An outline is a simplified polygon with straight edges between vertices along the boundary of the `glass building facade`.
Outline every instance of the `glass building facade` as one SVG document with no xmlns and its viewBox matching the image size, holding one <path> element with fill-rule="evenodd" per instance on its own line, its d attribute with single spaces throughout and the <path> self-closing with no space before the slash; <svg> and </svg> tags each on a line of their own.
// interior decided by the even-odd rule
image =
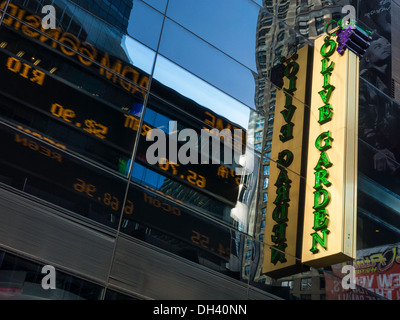
<svg viewBox="0 0 400 320">
<path fill-rule="evenodd" d="M 396 36 L 400 5 L 396 0 L 201 0 L 2 0 L 0 4 L 0 144 L 2 151 L 0 158 L 0 299 L 311 299 L 315 300 L 400 299 L 400 199 L 398 123 L 400 119 L 400 74 L 398 56 L 400 45 Z M 354 5 L 360 25 L 372 31 L 373 42 L 360 63 L 357 238 L 357 259 L 353 262 L 357 276 L 357 289 L 345 290 L 341 287 L 341 265 L 315 269 L 278 279 L 269 277 L 262 272 L 264 249 L 272 246 L 271 239 L 265 239 L 267 205 L 275 106 L 277 89 L 271 81 L 271 71 L 280 61 L 324 33 L 326 22 L 343 18 L 342 7 Z M 45 264 L 56 268 L 56 290 L 44 290 L 41 286 Z M 48 29 L 42 22 L 42 18 L 52 19 L 42 10 L 47 4 L 55 7 L 56 27 Z M 149 150 L 162 161 L 151 161 Z M 305 109 L 310 108 L 306 101 L 297 101 Z"/>
</svg>

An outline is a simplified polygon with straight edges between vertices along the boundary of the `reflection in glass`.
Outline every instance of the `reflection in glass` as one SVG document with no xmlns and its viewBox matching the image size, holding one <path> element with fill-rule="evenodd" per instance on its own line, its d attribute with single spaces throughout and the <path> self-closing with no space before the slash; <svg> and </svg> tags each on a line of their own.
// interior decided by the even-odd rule
<svg viewBox="0 0 400 320">
<path fill-rule="evenodd" d="M 193 115 L 198 119 L 206 124 L 206 128 L 216 128 L 219 130 L 226 128 L 236 128 L 249 129 L 246 133 L 246 148 L 244 154 L 240 161 L 240 165 L 244 167 L 246 172 L 250 174 L 259 169 L 256 162 L 257 156 L 253 150 L 254 128 L 256 124 L 257 113 L 213 87 L 202 81 L 198 78 L 180 68 L 165 58 L 158 56 L 156 66 L 154 78 L 152 85 L 152 92 L 182 109 Z M 243 212 L 238 207 L 237 212 Z M 255 184 L 256 178 L 251 181 Z M 171 106 L 165 109 L 171 109 Z"/>
<path fill-rule="evenodd" d="M 357 245 L 358 249 L 363 249 L 380 245 L 384 245 L 398 242 L 400 238 L 400 225 L 399 221 L 400 211 L 400 196 L 390 191 L 383 186 L 377 183 L 360 172 L 359 179 L 358 212 L 359 216 L 357 234 L 359 238 Z"/>
<path fill-rule="evenodd" d="M 170 0 L 168 6 L 167 16 L 186 28 L 217 48 L 254 71 L 256 72 L 254 46 L 255 41 L 257 18 L 261 8 L 248 0 L 239 0 L 235 1 L 227 0 L 221 0 L 217 1 L 209 0 L 198 1 L 194 0 L 183 1 L 177 0 Z"/>
<path fill-rule="evenodd" d="M 3 153 L 0 158 L 0 182 L 66 209 L 78 218 L 115 229 L 117 228 L 122 206 L 126 183 L 122 180 L 82 161 L 77 159 L 66 152 L 51 145 L 48 141 L 40 139 L 36 136 L 32 136 L 3 124 L 0 128 L 1 145 L 8 151 Z"/>
<path fill-rule="evenodd" d="M 212 141 L 212 150 L 203 148 L 203 135 L 206 130 L 217 128 L 217 130 L 236 128 L 234 123 L 229 122 L 226 118 L 219 118 L 212 110 L 206 109 L 183 96 L 173 91 L 174 101 L 179 107 L 168 104 L 162 100 L 150 95 L 144 121 L 144 127 L 149 128 L 158 127 L 161 131 L 167 147 L 158 149 L 156 164 L 148 161 L 148 151 L 152 147 L 142 136 L 138 146 L 137 161 L 169 178 L 190 188 L 194 188 L 210 197 L 224 202 L 232 208 L 230 216 L 239 222 L 239 229 L 245 232 L 248 228 L 248 220 L 252 210 L 250 206 L 254 196 L 259 162 L 258 157 L 250 147 L 244 145 L 240 153 L 244 152 L 239 159 L 234 154 L 230 159 L 235 162 L 226 162 L 225 139 L 220 144 L 220 157 L 216 158 L 214 154 L 216 147 Z M 189 164 L 182 165 L 181 158 L 171 161 L 173 154 L 169 148 L 176 139 L 173 132 L 180 136 L 186 130 L 192 130 L 196 137 L 194 153 L 199 156 L 207 158 L 207 164 L 202 160 L 193 162 L 191 158 Z M 235 169 L 240 169 L 237 163 L 244 169 L 245 175 L 241 177 Z M 189 143 L 177 142 L 177 152 Z M 176 121 L 177 127 L 171 132 L 171 121 Z M 162 157 L 166 157 L 166 162 L 161 163 Z M 211 117 L 214 119 L 218 117 L 218 121 L 210 121 Z M 232 147 L 229 151 L 232 155 Z M 160 156 L 160 152 L 166 153 Z"/>
<path fill-rule="evenodd" d="M 236 137 L 231 124 L 224 119 L 223 123 L 230 129 L 220 133 L 218 129 L 216 133 L 209 132 L 216 126 L 208 126 L 203 122 L 189 115 L 194 113 L 199 117 L 203 116 L 207 118 L 216 117 L 213 113 L 206 111 L 200 106 L 195 104 L 190 100 L 180 97 L 180 101 L 176 99 L 177 104 L 182 106 L 185 110 L 180 109 L 150 95 L 144 119 L 143 131 L 151 132 L 152 136 L 145 139 L 144 134 L 140 138 L 136 158 L 140 162 L 163 174 L 167 175 L 171 178 L 227 203 L 231 205 L 236 204 L 241 176 L 237 170 L 242 168 L 239 164 L 241 154 L 246 146 L 242 145 L 246 132 L 242 131 L 242 137 Z M 223 140 L 218 136 L 223 134 Z"/>
<path fill-rule="evenodd" d="M 391 89 L 392 83 L 392 52 L 391 43 L 385 38 L 376 34 L 373 34 L 373 39 L 370 46 L 363 57 L 360 61 L 360 77 L 387 95 L 391 95 L 392 87 Z M 376 101 L 376 94 L 372 93 L 368 96 L 367 90 L 361 88 L 360 90 L 361 98 L 366 99 L 371 99 L 371 104 Z"/>
<path fill-rule="evenodd" d="M 162 12 L 163 13 L 165 12 L 167 3 L 167 0 L 144 0 L 142 1 L 150 5 L 154 8 Z"/>
<path fill-rule="evenodd" d="M 130 64 L 142 70 L 147 74 L 151 74 L 154 62 L 155 62 L 155 52 L 132 38 L 128 36 L 124 36 L 121 45 L 124 49 L 129 60 Z"/>
<path fill-rule="evenodd" d="M 105 295 L 104 300 L 137 300 L 135 298 L 121 293 L 110 289 L 107 289 Z"/>
<path fill-rule="evenodd" d="M 42 272 L 43 265 L 18 257 L 12 254 L 0 250 L 0 281 L 1 285 L 0 296 L 0 300 L 99 300 L 101 295 L 102 289 L 100 286 L 67 274 L 56 269 L 56 289 L 46 290 L 42 289 L 42 280 L 45 275 Z"/>
<path fill-rule="evenodd" d="M 133 0 L 133 8 L 129 19 L 129 23 L 127 27 L 127 33 L 136 39 L 140 41 L 148 46 L 153 49 L 156 49 L 158 44 L 162 26 L 163 20 L 163 15 L 146 4 L 139 0 Z"/>
<path fill-rule="evenodd" d="M 66 0 L 57 0 L 48 4 L 55 6 L 57 13 L 60 17 L 57 21 L 57 29 L 41 30 L 46 36 L 41 35 L 37 32 L 33 32 L 26 27 L 21 28 L 14 18 L 10 17 L 4 20 L 4 24 L 10 26 L 12 30 L 17 31 L 33 39 L 39 39 L 40 43 L 59 50 L 68 57 L 73 57 L 80 61 L 83 65 L 92 66 L 94 62 L 101 66 L 108 67 L 120 75 L 124 66 L 118 71 L 119 67 L 117 61 L 121 59 L 124 63 L 128 63 L 132 60 L 135 61 L 134 57 L 127 58 L 123 42 L 125 36 L 118 30 L 105 23 L 86 11 Z M 21 0 L 13 0 L 9 7 L 8 12 L 11 16 L 20 18 L 24 23 L 40 30 L 43 3 L 36 0 L 23 1 Z M 126 77 L 132 81 L 131 74 Z M 151 42 L 157 43 L 159 38 Z M 135 82 L 133 78 L 133 83 L 139 84 L 139 82 Z M 143 53 L 141 49 L 138 53 Z"/>
<path fill-rule="evenodd" d="M 131 184 L 127 198 L 133 205 L 124 209 L 124 214 L 121 225 L 121 232 L 143 240 L 197 263 L 205 265 L 223 272 L 233 271 L 227 262 L 237 254 L 232 242 L 231 230 L 217 222 L 206 218 L 184 205 L 185 200 L 176 200 L 180 194 L 185 194 L 187 199 L 190 195 L 189 190 L 184 190 L 175 184 L 174 191 L 168 192 L 165 188 L 165 182 L 158 181 L 159 188 L 155 185 L 156 181 L 147 183 L 142 180 L 143 184 L 151 185 L 151 187 L 141 187 Z M 142 178 L 146 180 L 147 174 L 143 172 Z M 135 182 L 139 180 L 134 178 Z"/>
<path fill-rule="evenodd" d="M 263 6 L 263 3 L 262 2 L 264 1 L 260 0 L 251 0 L 261 6 Z"/>
<path fill-rule="evenodd" d="M 358 9 L 358 19 L 367 30 L 373 31 L 386 39 L 390 41 L 391 37 L 392 29 L 392 23 L 391 10 L 393 10 L 391 7 L 395 5 L 392 1 L 370 0 L 371 1 L 352 0 L 351 3 L 353 5 Z"/>
<path fill-rule="evenodd" d="M 400 191 L 396 184 L 399 175 L 400 165 L 400 147 L 398 138 L 399 134 L 400 120 L 400 105 L 361 77 L 360 82 L 360 91 L 359 106 L 360 110 L 359 129 L 359 137 L 362 142 L 359 147 L 359 158 L 363 160 L 359 164 L 359 170 L 379 183 L 400 195 Z"/>
<path fill-rule="evenodd" d="M 313 1 L 309 2 L 305 1 L 293 1 L 283 2 L 278 5 L 277 13 L 278 21 L 279 23 L 283 23 L 293 29 L 301 35 L 309 39 L 314 39 L 318 36 L 324 33 L 324 27 L 326 23 L 332 20 L 338 21 L 345 15 L 341 13 L 344 6 L 349 4 L 351 0 L 340 0 L 336 1 Z"/>
<path fill-rule="evenodd" d="M 173 89 L 186 98 L 194 100 L 198 104 L 211 110 L 215 113 L 221 116 L 226 117 L 232 122 L 243 128 L 247 128 L 249 126 L 250 116 L 250 111 L 248 107 L 229 96 L 187 71 L 178 66 L 167 59 L 159 55 L 156 62 L 156 67 L 154 73 L 154 78 L 165 86 Z M 171 100 L 168 96 L 161 93 L 161 97 L 167 100 Z M 154 88 L 155 94 L 160 95 L 160 93 Z M 174 103 L 173 99 L 171 102 Z"/>
<path fill-rule="evenodd" d="M 126 115 L 120 110 L 114 108 L 98 98 L 96 94 L 86 92 L 83 88 L 90 90 L 96 84 L 105 89 L 103 93 L 116 93 L 112 86 L 99 77 L 91 77 L 87 74 L 80 82 L 81 88 L 72 86 L 61 80 L 59 76 L 65 79 L 71 79 L 71 72 L 82 72 L 77 64 L 68 66 L 60 56 L 54 55 L 44 51 L 36 52 L 37 47 L 30 43 L 26 44 L 22 39 L 10 34 L 3 28 L 0 33 L 0 39 L 8 44 L 1 49 L 0 56 L 2 73 L 7 76 L 1 78 L 0 101 L 0 113 L 2 117 L 18 125 L 24 131 L 44 137 L 62 150 L 69 149 L 87 157 L 101 164 L 118 171 L 119 158 L 128 157 L 132 149 L 136 132 L 126 126 Z M 140 114 L 144 98 L 121 94 L 118 102 L 122 102 L 124 106 L 136 106 L 135 110 Z M 50 64 L 58 67 L 57 77 L 40 68 Z M 26 50 L 24 55 L 18 58 L 12 56 L 20 50 Z M 31 56 L 43 63 L 33 64 Z M 28 73 L 28 79 L 20 75 L 23 70 Z M 29 82 L 29 77 L 37 80 Z M 7 41 L 22 40 L 16 43 Z M 23 86 L 24 90 L 19 90 Z"/>
<path fill-rule="evenodd" d="M 198 210 L 230 225 L 234 225 L 234 220 L 230 217 L 230 213 L 232 206 L 222 202 L 196 190 L 193 188 L 159 173 L 135 162 L 133 169 L 132 180 L 136 182 L 161 192 L 165 195 L 171 197 L 177 201 L 187 204 Z"/>
<path fill-rule="evenodd" d="M 32 12 L 41 15 L 41 8 L 47 4 L 55 6 L 57 14 L 57 22 L 65 31 L 65 26 L 72 31 L 69 25 L 72 16 L 76 24 L 72 33 L 81 37 L 81 33 L 85 33 L 86 41 L 96 44 L 97 48 L 102 49 L 105 51 L 113 49 L 113 45 L 121 38 L 120 32 L 127 33 L 143 43 L 156 50 L 160 34 L 163 17 L 160 13 L 156 11 L 146 4 L 139 0 L 133 0 L 119 1 L 117 6 L 105 0 L 74 0 L 75 5 L 66 0 L 46 1 L 30 0 L 26 1 L 18 0 L 12 0 L 13 4 L 30 8 Z"/>
<path fill-rule="evenodd" d="M 118 5 L 116 6 L 106 0 L 69 0 L 105 21 L 113 25 L 125 33 L 129 22 L 129 14 L 132 9 L 133 4 L 131 0 L 118 1 Z"/>
<path fill-rule="evenodd" d="M 253 108 L 254 108 L 254 77 L 251 71 L 230 58 L 220 51 L 214 48 L 194 35 L 187 31 L 171 20 L 167 18 L 164 26 L 162 38 L 159 50 L 162 55 L 175 62 L 184 68 L 204 79 L 240 101 Z"/>
<path fill-rule="evenodd" d="M 92 23 L 100 28 L 108 27 L 81 9 L 77 9 L 72 13 L 69 6 L 65 7 L 65 11 L 58 24 L 69 32 L 61 33 L 61 29 L 47 32 L 45 36 L 28 29 L 26 25 L 21 26 L 14 16 L 25 19 L 26 24 L 31 18 L 39 21 L 40 17 L 35 15 L 28 16 L 28 12 L 37 10 L 34 1 L 25 2 L 15 1 L 18 5 L 10 4 L 9 13 L 13 15 L 4 20 L 4 27 L 0 31 L 2 68 L 7 77 L 2 78 L 1 115 L 8 120 L 18 124 L 27 132 L 42 135 L 64 149 L 68 149 L 121 173 L 120 166 L 130 159 L 136 134 L 135 126 L 141 113 L 146 92 L 135 85 L 147 87 L 149 78 L 146 72 L 151 72 L 155 54 L 151 50 L 129 37 L 118 36 L 114 37 L 115 43 L 104 52 L 85 40 L 88 36 L 84 28 L 89 31 Z M 91 39 L 102 47 L 102 37 Z M 124 59 L 134 64 L 125 64 L 112 54 Z M 90 23 L 89 25 L 80 25 L 81 18 Z M 53 38 L 57 38 L 63 44 L 58 44 Z M 23 10 L 19 5 L 26 5 Z"/>
</svg>

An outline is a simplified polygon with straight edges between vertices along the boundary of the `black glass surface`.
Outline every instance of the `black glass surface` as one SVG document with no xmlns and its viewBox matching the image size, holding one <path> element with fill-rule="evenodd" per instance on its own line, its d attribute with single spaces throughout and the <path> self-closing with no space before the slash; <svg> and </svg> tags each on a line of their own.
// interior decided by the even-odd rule
<svg viewBox="0 0 400 320">
<path fill-rule="evenodd" d="M 44 265 L 28 260 L 7 252 L 0 251 L 0 281 L 1 285 L 0 292 L 0 299 L 3 300 L 100 300 L 103 288 L 98 285 L 71 275 L 54 268 L 55 282 L 55 289 L 45 290 L 41 285 L 49 283 L 44 278 L 48 273 L 48 271 L 42 272 Z"/>
<path fill-rule="evenodd" d="M 85 218 L 115 229 L 117 228 L 122 208 L 126 184 L 123 180 L 118 178 L 84 162 L 53 146 L 46 141 L 3 124 L 1 128 L 1 146 L 8 151 L 1 154 L 1 182 L 44 200 L 62 207 Z"/>
</svg>

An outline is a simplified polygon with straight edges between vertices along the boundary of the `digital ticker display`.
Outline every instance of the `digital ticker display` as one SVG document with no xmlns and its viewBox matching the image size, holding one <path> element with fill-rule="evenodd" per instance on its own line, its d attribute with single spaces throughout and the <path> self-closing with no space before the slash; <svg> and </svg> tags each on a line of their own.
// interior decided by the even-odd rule
<svg viewBox="0 0 400 320">
<path fill-rule="evenodd" d="M 115 170 L 122 171 L 121 164 L 128 164 L 133 150 L 144 100 L 138 92 L 132 93 L 128 101 L 132 108 L 119 108 L 66 81 L 56 72 L 45 70 L 28 59 L 35 55 L 28 52 L 34 48 L 36 53 L 45 51 L 48 58 L 59 66 L 67 64 L 86 70 L 88 80 L 95 79 L 96 83 L 104 82 L 107 78 L 95 76 L 81 63 L 71 62 L 62 51 L 46 50 L 50 42 L 30 42 L 26 34 L 17 34 L 12 28 L 0 30 L 0 73 L 5 76 L 0 78 L 0 95 L 27 112 L 35 113 L 34 117 L 48 118 L 48 122 L 57 123 L 69 132 L 81 133 L 86 144 L 71 139 L 71 133 L 65 134 L 65 138 L 58 134 L 58 144 L 94 160 L 105 164 Z M 150 166 L 146 160 L 146 151 L 150 144 L 146 139 L 146 135 L 154 126 L 144 122 L 141 128 L 136 160 L 146 166 L 158 172 L 234 207 L 237 199 L 241 176 L 236 175 L 232 167 L 213 164 L 180 166 L 165 159 L 165 163 Z M 180 96 L 179 102 L 184 108 L 186 112 L 190 111 L 194 113 L 197 120 L 187 122 L 188 115 L 184 116 L 175 110 L 165 111 L 171 118 L 178 117 L 181 125 L 198 129 L 224 126 L 233 129 L 233 125 L 223 121 L 211 112 Z M 43 126 L 34 131 L 37 120 L 25 119 L 21 124 L 36 135 L 45 134 Z M 110 77 L 109 85 L 115 87 L 114 79 Z M 148 108 L 153 108 L 150 98 Z M 9 52 L 8 48 L 14 48 L 13 52 Z M 154 110 L 161 109 L 154 105 Z M 126 91 L 120 90 L 125 96 Z M 23 42 L 26 47 L 20 47 Z M 10 122 L 15 122 L 15 116 Z M 160 83 L 156 86 L 160 90 Z"/>
<path fill-rule="evenodd" d="M 179 202 L 155 190 L 130 183 L 127 199 L 124 197 L 128 182 L 124 179 L 87 164 L 62 150 L 13 128 L 8 125 L 0 123 L 0 144 L 5 151 L 0 158 L 0 181 L 72 211 L 113 229 L 117 229 L 122 214 L 122 232 L 132 234 L 135 230 L 134 223 L 139 223 L 170 235 L 225 259 L 229 259 L 231 240 L 230 229 L 203 217 Z"/>
<path fill-rule="evenodd" d="M 107 105 L 83 92 L 48 75 L 43 71 L 34 68 L 16 57 L 10 56 L 0 51 L 0 71 L 3 76 L 1 78 L 1 90 L 4 95 L 15 97 L 19 100 L 24 102 L 36 109 L 39 109 L 49 116 L 57 118 L 62 122 L 79 130 L 84 134 L 89 134 L 96 138 L 109 142 L 127 151 L 131 151 L 136 133 L 134 129 L 130 127 L 131 115 L 128 115 Z"/>
<path fill-rule="evenodd" d="M 136 67 L 126 64 L 123 57 L 116 57 L 69 33 L 60 30 L 35 32 L 36 15 L 30 15 L 29 11 L 10 4 L 9 16 L 5 17 L 0 33 L 0 116 L 1 146 L 6 150 L 0 158 L 0 180 L 4 183 L 62 207 L 81 216 L 113 229 L 121 228 L 121 232 L 135 236 L 137 224 L 156 230 L 225 260 L 229 260 L 232 239 L 231 230 L 222 223 L 213 222 L 221 219 L 219 209 L 225 212 L 236 206 L 241 178 L 234 170 L 237 165 L 211 164 L 197 164 L 179 165 L 166 158 L 160 163 L 151 166 L 146 159 L 146 152 L 151 142 L 146 140 L 146 134 L 158 125 L 147 118 L 141 123 L 145 98 L 148 102 L 147 110 L 176 121 L 183 128 L 192 128 L 198 132 L 202 129 L 237 129 L 236 125 L 189 99 L 153 80 L 155 93 L 167 93 L 175 99 L 174 108 L 147 93 L 149 75 Z M 166 183 L 158 190 L 140 186 L 126 179 L 134 150 L 136 163 L 160 175 Z M 167 187 L 177 190 L 185 190 L 195 201 L 184 200 L 165 191 Z M 191 209 L 193 207 L 200 209 L 202 214 Z M 245 147 L 246 135 L 244 130 L 243 141 Z"/>
<path fill-rule="evenodd" d="M 1 81 L 1 94 L 7 97 L 18 97 L 19 101 L 27 101 L 32 108 L 41 111 L 65 125 L 93 138 L 99 140 L 104 140 L 105 148 L 113 146 L 122 151 L 127 158 L 132 150 L 137 131 L 139 127 L 139 119 L 133 115 L 127 114 L 105 105 L 89 96 L 74 89 L 69 86 L 57 81 L 39 70 L 31 69 L 39 74 L 40 83 L 39 88 L 31 88 L 37 84 L 36 75 L 33 81 L 22 76 L 20 70 L 21 68 L 28 69 L 28 65 L 13 57 L 0 52 L 0 73 L 8 74 L 7 81 Z M 223 165 L 212 164 L 206 165 L 182 165 L 170 163 L 167 159 L 161 159 L 166 163 L 152 166 L 156 171 L 160 171 L 189 185 L 229 202 L 233 205 L 236 201 L 240 179 L 233 170 Z M 141 126 L 141 137 L 137 154 L 138 161 L 148 166 L 146 159 L 146 151 L 152 142 L 146 141 L 147 132 L 154 128 L 145 123 Z M 24 85 L 24 91 L 18 95 L 21 85 Z M 26 80 L 27 84 L 21 84 L 20 77 Z"/>
</svg>

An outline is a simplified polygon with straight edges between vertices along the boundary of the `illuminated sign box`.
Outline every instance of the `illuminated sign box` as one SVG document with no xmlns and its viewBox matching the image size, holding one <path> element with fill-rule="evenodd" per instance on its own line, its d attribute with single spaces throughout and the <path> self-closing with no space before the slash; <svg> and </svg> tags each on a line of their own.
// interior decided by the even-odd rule
<svg viewBox="0 0 400 320">
<path fill-rule="evenodd" d="M 283 89 L 277 91 L 272 143 L 268 193 L 266 220 L 263 269 L 264 274 L 274 277 L 280 277 L 299 272 L 303 270 L 298 257 L 301 250 L 301 235 L 298 231 L 299 222 L 299 213 L 302 209 L 302 198 L 301 180 L 303 153 L 303 134 L 305 115 L 304 102 L 306 98 L 306 82 L 309 51 L 309 47 L 305 46 L 283 63 Z"/>
<path fill-rule="evenodd" d="M 358 57 L 348 49 L 342 56 L 337 51 L 337 43 L 330 37 L 324 35 L 316 39 L 315 43 L 310 114 L 310 124 L 307 167 L 303 238 L 302 263 L 317 268 L 355 259 L 357 205 L 357 175 L 358 91 L 359 62 Z"/>
</svg>

